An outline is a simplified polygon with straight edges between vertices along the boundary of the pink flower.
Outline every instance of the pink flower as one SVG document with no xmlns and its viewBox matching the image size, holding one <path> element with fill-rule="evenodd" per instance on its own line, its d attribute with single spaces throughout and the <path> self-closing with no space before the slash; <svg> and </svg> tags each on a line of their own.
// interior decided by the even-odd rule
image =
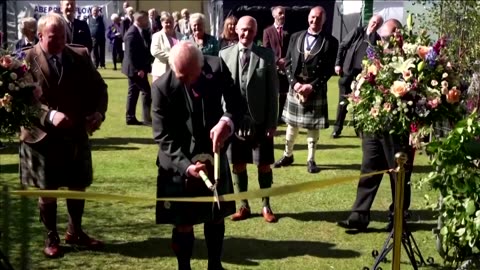
<svg viewBox="0 0 480 270">
<path fill-rule="evenodd" d="M 441 100 L 437 97 L 438 98 L 430 99 L 427 101 L 427 106 L 428 106 L 433 109 L 437 108 L 438 106 L 441 102 Z"/>
<path fill-rule="evenodd" d="M 10 57 L 12 56 L 6 55 L 0 58 L 0 66 L 4 67 L 4 68 L 8 69 L 12 66 L 13 62 L 12 58 Z"/>
<path fill-rule="evenodd" d="M 406 70 L 402 72 L 403 78 L 405 81 L 409 81 L 410 80 L 412 76 L 412 72 L 410 70 Z"/>
<path fill-rule="evenodd" d="M 376 107 L 372 107 L 370 113 L 374 118 L 378 116 L 379 112 L 379 109 Z"/>
<path fill-rule="evenodd" d="M 390 89 L 390 92 L 396 97 L 403 97 L 408 91 L 407 85 L 405 82 L 401 81 L 394 81 Z"/>
<path fill-rule="evenodd" d="M 391 103 L 388 103 L 388 102 L 384 104 L 383 108 L 386 112 L 390 112 L 391 110 L 391 106 L 392 108 Z"/>
</svg>

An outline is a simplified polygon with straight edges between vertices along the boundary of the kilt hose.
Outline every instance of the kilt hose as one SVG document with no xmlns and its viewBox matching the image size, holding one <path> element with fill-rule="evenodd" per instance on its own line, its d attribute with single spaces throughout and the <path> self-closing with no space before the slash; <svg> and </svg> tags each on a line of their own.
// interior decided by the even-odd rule
<svg viewBox="0 0 480 270">
<path fill-rule="evenodd" d="M 327 86 L 328 85 L 322 83 L 319 88 L 314 90 L 303 104 L 295 97 L 295 91 L 290 87 L 285 106 L 283 111 L 282 118 L 285 122 L 287 124 L 294 127 L 319 130 L 317 129 L 326 129 L 329 127 L 328 116 Z"/>
</svg>

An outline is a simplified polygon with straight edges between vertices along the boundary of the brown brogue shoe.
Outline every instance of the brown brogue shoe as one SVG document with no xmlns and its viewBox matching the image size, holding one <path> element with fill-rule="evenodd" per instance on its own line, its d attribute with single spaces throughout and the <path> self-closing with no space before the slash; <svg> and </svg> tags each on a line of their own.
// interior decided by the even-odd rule
<svg viewBox="0 0 480 270">
<path fill-rule="evenodd" d="M 233 221 L 237 221 L 244 220 L 250 217 L 251 216 L 251 212 L 250 209 L 244 206 L 242 206 L 236 213 L 232 215 L 231 220 Z"/>
<path fill-rule="evenodd" d="M 48 258 L 58 258 L 63 256 L 63 252 L 60 246 L 60 240 L 58 234 L 58 233 L 52 231 L 48 233 L 47 238 L 45 243 L 45 247 L 43 251 L 44 255 Z"/>
<path fill-rule="evenodd" d="M 273 223 L 277 222 L 277 219 L 270 208 L 271 207 L 263 207 L 262 210 L 262 216 L 264 217 L 265 221 L 269 223 Z"/>
<path fill-rule="evenodd" d="M 66 244 L 78 246 L 86 248 L 90 250 L 98 250 L 104 247 L 104 243 L 103 242 L 93 238 L 89 237 L 84 231 L 81 232 L 77 234 L 74 234 L 67 232 L 65 236 L 65 240 Z"/>
</svg>

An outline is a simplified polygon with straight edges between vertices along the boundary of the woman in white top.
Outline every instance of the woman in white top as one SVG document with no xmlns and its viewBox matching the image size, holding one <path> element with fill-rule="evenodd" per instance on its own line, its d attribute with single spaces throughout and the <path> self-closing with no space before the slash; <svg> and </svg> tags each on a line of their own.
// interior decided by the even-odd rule
<svg viewBox="0 0 480 270">
<path fill-rule="evenodd" d="M 174 30 L 174 20 L 170 13 L 163 13 L 160 19 L 162 26 L 162 30 L 152 35 L 152 39 L 151 46 L 150 50 L 152 55 L 155 59 L 152 65 L 152 78 L 153 82 L 166 72 L 169 68 L 168 60 L 169 56 L 170 49 L 175 45 L 182 39 L 182 35 Z"/>
</svg>

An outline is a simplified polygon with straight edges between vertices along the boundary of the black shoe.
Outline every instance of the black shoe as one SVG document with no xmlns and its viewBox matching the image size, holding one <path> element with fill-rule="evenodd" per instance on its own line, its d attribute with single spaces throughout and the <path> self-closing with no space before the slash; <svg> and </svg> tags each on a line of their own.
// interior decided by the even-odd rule
<svg viewBox="0 0 480 270">
<path fill-rule="evenodd" d="M 8 147 L 3 143 L 0 141 L 0 150 L 5 149 Z"/>
<path fill-rule="evenodd" d="M 289 157 L 284 155 L 283 157 L 276 162 L 274 164 L 274 168 L 278 168 L 288 166 L 294 163 L 294 159 L 293 155 Z"/>
<path fill-rule="evenodd" d="M 320 168 L 316 165 L 315 161 L 311 160 L 310 159 L 307 163 L 307 168 L 309 173 L 316 173 L 320 172 Z"/>
<path fill-rule="evenodd" d="M 118 67 L 114 66 L 113 70 L 117 70 L 117 68 Z"/>
<path fill-rule="evenodd" d="M 389 214 L 388 223 L 384 229 L 388 232 L 392 231 L 392 230 L 394 227 L 394 218 L 393 214 Z M 412 214 L 408 211 L 404 211 L 404 218 L 405 224 L 408 219 L 410 219 L 411 215 Z"/>
<path fill-rule="evenodd" d="M 144 124 L 136 119 L 130 119 L 126 121 L 126 124 L 129 125 L 142 125 Z"/>
<path fill-rule="evenodd" d="M 336 224 L 341 227 L 346 229 L 350 229 L 362 231 L 366 230 L 368 226 L 368 223 L 362 222 L 356 220 L 352 220 L 348 219 L 347 220 L 341 221 Z"/>
<path fill-rule="evenodd" d="M 342 133 L 338 131 L 334 131 L 331 135 L 332 138 L 335 139 L 339 138 L 341 134 Z"/>
</svg>

